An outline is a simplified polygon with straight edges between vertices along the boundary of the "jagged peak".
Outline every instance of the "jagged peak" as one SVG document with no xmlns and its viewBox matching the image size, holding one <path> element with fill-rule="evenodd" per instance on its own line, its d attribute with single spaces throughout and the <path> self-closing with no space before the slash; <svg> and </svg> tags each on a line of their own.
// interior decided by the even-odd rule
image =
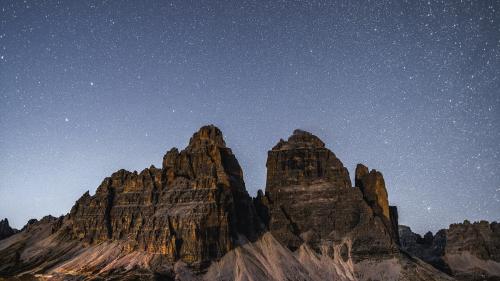
<svg viewBox="0 0 500 281">
<path fill-rule="evenodd" d="M 129 174 L 131 174 L 134 172 L 131 172 L 125 169 L 119 169 L 119 170 L 113 173 L 112 172 L 111 178 L 121 178 Z"/>
<path fill-rule="evenodd" d="M 356 187 L 360 187 L 362 186 L 362 182 L 361 182 L 364 177 L 369 174 L 369 170 L 368 167 L 360 163 L 359 162 L 356 166 L 355 173 L 355 185 Z"/>
<path fill-rule="evenodd" d="M 202 144 L 208 143 L 213 144 L 220 147 L 226 147 L 225 141 L 224 141 L 222 132 L 219 128 L 212 124 L 210 125 L 206 125 L 202 127 L 195 133 L 194 133 L 189 142 L 188 147 L 196 147 Z"/>
<path fill-rule="evenodd" d="M 355 186 L 360 189 L 366 202 L 373 208 L 376 214 L 382 214 L 388 219 L 390 219 L 390 209 L 387 190 L 385 185 L 385 181 L 383 177 L 382 173 L 374 169 L 373 168 L 370 172 L 368 167 L 362 164 L 357 164 L 355 172 Z"/>
<path fill-rule="evenodd" d="M 295 129 L 292 134 L 286 142 L 281 138 L 277 145 L 273 147 L 273 150 L 283 150 L 303 148 L 324 148 L 325 144 L 320 138 L 309 132 L 299 129 Z"/>
<path fill-rule="evenodd" d="M 11 227 L 7 218 L 0 220 L 0 240 L 7 238 L 13 235 L 18 232 L 18 230 L 14 228 Z"/>
</svg>

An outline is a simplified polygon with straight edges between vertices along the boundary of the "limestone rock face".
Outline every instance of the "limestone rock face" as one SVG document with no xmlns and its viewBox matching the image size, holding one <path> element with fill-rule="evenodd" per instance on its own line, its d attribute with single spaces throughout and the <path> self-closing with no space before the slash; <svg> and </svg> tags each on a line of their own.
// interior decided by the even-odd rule
<svg viewBox="0 0 500 281">
<path fill-rule="evenodd" d="M 397 247 L 391 235 L 392 231 L 388 217 L 383 220 L 377 214 L 383 212 L 369 204 L 360 188 L 353 188 L 347 170 L 333 152 L 326 148 L 323 142 L 317 137 L 307 132 L 296 130 L 287 141 L 282 140 L 268 153 L 266 195 L 268 202 L 270 219 L 268 225 L 269 229 L 276 239 L 292 250 L 299 248 L 301 244 L 306 243 L 317 251 L 326 243 L 348 239 L 352 240 L 351 254 L 356 258 L 360 258 L 370 255 L 389 255 L 397 251 Z M 383 186 L 383 180 L 378 179 L 378 173 L 366 180 L 370 187 Z M 387 192 L 384 197 L 378 200 L 387 202 Z M 383 193 L 374 195 L 382 197 Z"/>
<path fill-rule="evenodd" d="M 367 201 L 377 215 L 383 215 L 388 219 L 390 218 L 389 209 L 388 196 L 387 191 L 385 187 L 385 182 L 383 177 L 381 173 L 375 170 L 371 170 L 368 174 L 368 168 L 362 164 L 358 164 L 356 168 L 356 173 L 355 182 L 356 186 L 360 188 L 366 201 Z"/>
<path fill-rule="evenodd" d="M 393 206 L 389 206 L 388 195 L 382 173 L 374 169 L 369 172 L 369 168 L 361 164 L 356 165 L 355 178 L 355 184 L 361 191 L 365 200 L 370 206 L 374 212 L 375 215 L 379 217 L 386 226 L 396 244 L 399 244 L 398 225 L 397 221 L 398 219 L 397 207 Z"/>
<path fill-rule="evenodd" d="M 325 148 L 325 144 L 317 137 L 307 132 L 300 130 L 295 130 L 287 141 L 282 140 L 268 152 L 268 157 L 266 165 L 267 169 L 267 175 L 266 190 L 282 186 L 299 185 L 306 185 L 318 182 L 329 182 L 333 184 L 338 188 L 351 188 L 351 183 L 348 171 L 343 165 L 329 149 Z"/>
<path fill-rule="evenodd" d="M 413 233 L 409 227 L 404 226 L 400 226 L 399 230 L 402 249 L 416 256 L 429 263 L 435 267 L 454 276 L 460 280 L 500 280 L 500 225 L 496 222 L 489 223 L 485 221 L 471 223 L 465 220 L 463 223 L 453 224 L 447 229 L 441 229 L 434 235 L 430 232 L 426 233 L 423 237 L 418 234 Z"/>
<path fill-rule="evenodd" d="M 296 130 L 287 141 L 282 140 L 268 153 L 266 190 L 253 199 L 247 194 L 241 168 L 231 150 L 226 146 L 221 131 L 213 126 L 205 126 L 193 135 L 185 150 L 172 149 L 165 154 L 160 169 L 152 166 L 140 172 L 121 170 L 104 179 L 92 196 L 88 191 L 80 197 L 67 215 L 59 217 L 47 216 L 40 220 L 33 219 L 18 233 L 0 241 L 0 279 L 15 280 L 214 280 L 295 280 L 307 281 L 334 280 L 350 281 L 387 280 L 453 280 L 431 266 L 400 251 L 397 244 L 399 239 L 394 230 L 398 224 L 397 207 L 389 206 L 385 184 L 382 174 L 359 164 L 355 174 L 356 187 L 352 186 L 348 171 L 319 138 L 305 131 Z M 492 257 L 497 246 L 498 225 L 465 230 L 467 237 L 484 237 L 485 249 L 468 249 L 475 255 Z M 467 247 L 457 242 L 448 252 L 445 247 L 443 260 L 454 270 L 458 262 L 455 253 Z M 422 240 L 432 245 L 437 239 L 427 234 Z M 450 236 L 442 236 L 445 242 L 448 237 L 460 237 L 461 230 Z M 404 234 L 402 242 L 409 241 Z"/>
<path fill-rule="evenodd" d="M 471 223 L 467 220 L 462 223 L 455 224 L 451 224 L 446 232 L 446 246 L 445 251 L 446 255 L 454 254 L 458 254 L 464 251 L 466 251 L 483 260 L 490 260 L 500 262 L 500 224 L 496 222 L 490 223 L 486 221 L 483 221 Z"/>
<path fill-rule="evenodd" d="M 11 228 L 10 226 L 7 218 L 0 220 L 0 240 L 11 236 L 18 232 L 18 230 L 16 229 Z"/>
<path fill-rule="evenodd" d="M 162 255 L 169 262 L 180 260 L 191 266 L 200 268 L 221 257 L 234 247 L 239 234 L 244 234 L 249 240 L 255 239 L 258 230 L 257 217 L 250 198 L 245 189 L 242 170 L 230 149 L 226 147 L 221 131 L 213 126 L 205 126 L 193 135 L 186 149 L 179 151 L 175 148 L 165 154 L 162 169 L 151 167 L 139 173 L 120 170 L 104 180 L 93 197 L 87 192 L 78 200 L 72 209 L 68 220 L 73 238 L 92 244 L 108 240 L 130 240 L 129 250 L 139 250 Z"/>
</svg>

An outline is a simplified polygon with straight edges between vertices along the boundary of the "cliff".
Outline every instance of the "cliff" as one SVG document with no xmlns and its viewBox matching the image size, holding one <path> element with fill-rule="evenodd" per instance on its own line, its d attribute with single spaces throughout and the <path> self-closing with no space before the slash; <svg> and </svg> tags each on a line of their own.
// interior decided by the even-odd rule
<svg viewBox="0 0 500 281">
<path fill-rule="evenodd" d="M 73 238 L 95 244 L 109 239 L 113 240 L 128 239 L 135 241 L 130 248 L 163 255 L 170 262 L 182 261 L 189 265 L 196 267 L 206 266 L 211 260 L 220 258 L 237 244 L 239 233 L 254 241 L 258 232 L 256 217 L 251 200 L 245 189 L 241 167 L 229 148 L 225 144 L 219 129 L 213 126 L 205 126 L 193 135 L 187 147 L 180 152 L 175 148 L 166 153 L 163 159 L 163 167 L 159 169 L 153 166 L 139 173 L 120 170 L 104 180 L 93 197 L 86 193 L 80 198 L 72 209 L 68 220 Z"/>
<path fill-rule="evenodd" d="M 409 227 L 400 225 L 399 229 L 402 249 L 413 255 L 414 255 L 431 264 L 442 271 L 454 276 L 460 280 L 500 280 L 500 225 L 496 222 L 491 223 L 484 221 L 471 223 L 467 220 L 462 223 L 454 224 L 450 225 L 448 229 L 441 229 L 434 235 L 430 232 L 426 233 L 423 237 L 418 234 L 413 233 Z"/>
<path fill-rule="evenodd" d="M 305 131 L 297 130 L 286 141 L 282 140 L 268 153 L 266 195 L 270 212 L 269 229 L 276 239 L 292 250 L 299 248 L 305 242 L 319 252 L 321 247 L 344 240 L 350 240 L 346 246 L 356 260 L 361 260 L 367 256 L 382 255 L 389 256 L 397 252 L 397 242 L 390 221 L 388 198 L 382 175 L 378 173 L 371 173 L 363 177 L 364 184 L 359 187 L 352 187 L 348 171 L 334 153 L 327 148 L 319 138 Z M 358 168 L 355 175 L 358 181 Z"/>
<path fill-rule="evenodd" d="M 256 198 L 251 198 L 246 191 L 242 170 L 231 150 L 226 145 L 220 130 L 212 125 L 203 127 L 193 135 L 185 150 L 171 149 L 164 155 L 161 169 L 152 166 L 140 172 L 121 170 L 104 179 L 93 196 L 88 191 L 78 199 L 68 214 L 59 218 L 48 216 L 40 220 L 30 220 L 22 231 L 0 241 L 0 277 L 15 280 L 216 280 L 296 280 L 307 281 L 334 280 L 454 280 L 427 264 L 400 251 L 397 233 L 397 209 L 389 204 L 388 193 L 381 173 L 358 164 L 353 188 L 347 169 L 319 138 L 305 131 L 297 130 L 286 141 L 282 140 L 268 152 L 266 192 L 259 191 Z"/>
</svg>

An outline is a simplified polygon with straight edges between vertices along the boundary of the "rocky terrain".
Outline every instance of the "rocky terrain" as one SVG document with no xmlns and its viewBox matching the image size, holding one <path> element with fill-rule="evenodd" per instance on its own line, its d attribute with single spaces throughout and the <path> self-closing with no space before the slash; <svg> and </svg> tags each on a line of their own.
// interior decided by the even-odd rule
<svg viewBox="0 0 500 281">
<path fill-rule="evenodd" d="M 380 172 L 360 164 L 356 167 L 353 186 L 347 169 L 319 138 L 305 131 L 297 130 L 286 140 L 281 140 L 268 152 L 266 188 L 253 199 L 247 193 L 240 165 L 224 141 L 221 131 L 213 126 L 204 126 L 192 136 L 185 150 L 172 149 L 165 154 L 161 169 L 153 166 L 138 173 L 120 170 L 103 180 L 93 196 L 88 191 L 78 200 L 67 215 L 60 217 L 47 216 L 40 220 L 30 220 L 23 230 L 0 241 L 0 279 L 11 280 L 256 280 L 455 280 L 447 274 L 413 256 L 426 257 L 406 247 L 412 243 L 414 249 L 421 247 L 406 232 L 398 231 L 397 207 L 389 205 L 389 199 L 383 176 Z M 454 275 L 454 264 L 445 258 L 467 248 L 471 255 L 490 260 L 498 260 L 498 242 L 493 242 L 482 251 L 469 248 L 470 243 L 466 241 L 455 246 L 444 259 Z M 490 238 L 483 240 L 498 241 L 498 226 L 492 224 Z"/>
<path fill-rule="evenodd" d="M 426 233 L 423 237 L 418 234 L 413 233 L 409 227 L 400 225 L 399 229 L 401 240 L 401 248 L 411 254 L 427 262 L 436 268 L 453 276 L 460 280 L 500 280 L 500 225 L 496 222 L 490 223 L 483 221 L 471 223 L 465 220 L 463 223 L 453 224 L 447 229 L 441 229 L 434 235 L 430 232 Z"/>
<path fill-rule="evenodd" d="M 359 165 L 356 170 L 356 182 L 360 186 L 353 189 L 348 171 L 341 162 L 325 145 L 319 138 L 307 132 L 296 130 L 287 142 L 282 140 L 268 153 L 266 195 L 269 218 L 264 218 L 270 231 L 276 239 L 293 251 L 305 243 L 319 253 L 322 246 L 327 248 L 340 243 L 348 237 L 351 244 L 350 251 L 353 258 L 357 261 L 376 256 L 391 256 L 398 252 L 396 231 L 391 224 L 387 192 L 382 174 L 373 170 L 369 174 L 367 166 Z"/>
<path fill-rule="evenodd" d="M 77 239 L 94 245 L 107 240 L 125 240 L 134 241 L 130 249 L 160 254 L 170 262 L 182 261 L 194 268 L 200 268 L 221 257 L 235 246 L 239 233 L 253 241 L 260 230 L 251 199 L 244 186 L 242 170 L 230 149 L 226 147 L 220 130 L 212 126 L 203 128 L 192 137 L 187 148 L 179 152 L 175 147 L 164 155 L 162 169 L 151 167 L 139 173 L 120 170 L 104 180 L 92 197 L 88 192 L 80 198 L 70 212 L 67 225 L 72 239 Z"/>
<path fill-rule="evenodd" d="M 9 222 L 7 218 L 0 220 L 0 240 L 3 239 L 7 238 L 13 235 L 19 231 L 10 227 Z"/>
</svg>

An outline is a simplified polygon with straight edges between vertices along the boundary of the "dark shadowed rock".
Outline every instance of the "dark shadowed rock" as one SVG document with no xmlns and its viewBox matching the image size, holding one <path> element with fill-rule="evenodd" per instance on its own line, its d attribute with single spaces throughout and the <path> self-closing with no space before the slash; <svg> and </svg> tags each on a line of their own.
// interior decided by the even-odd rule
<svg viewBox="0 0 500 281">
<path fill-rule="evenodd" d="M 257 195 L 253 200 L 255 208 L 260 220 L 263 225 L 263 228 L 267 229 L 269 227 L 270 213 L 270 209 L 269 202 L 268 198 L 264 195 L 263 191 L 259 189 L 257 193 Z"/>
<path fill-rule="evenodd" d="M 393 232 L 393 236 L 396 243 L 396 244 L 400 245 L 400 240 L 398 228 L 398 221 L 399 219 L 398 214 L 398 210 L 396 206 L 389 206 L 390 219 L 391 227 L 391 231 Z"/>
<path fill-rule="evenodd" d="M 472 223 L 465 221 L 463 223 L 450 225 L 448 229 L 439 230 L 434 236 L 431 232 L 426 233 L 423 237 L 418 234 L 413 233 L 409 227 L 405 226 L 399 226 L 399 231 L 402 249 L 416 256 L 429 263 L 435 267 L 456 277 L 460 280 L 500 280 L 500 226 L 497 222 L 490 223 L 483 221 Z"/>
<path fill-rule="evenodd" d="M 322 245 L 349 237 L 352 242 L 352 255 L 356 258 L 361 258 L 368 255 L 387 255 L 397 251 L 397 247 L 391 237 L 390 223 L 387 217 L 385 222 L 377 214 L 382 212 L 368 204 L 359 188 L 352 188 L 348 172 L 341 162 L 324 144 L 319 138 L 307 132 L 297 129 L 287 141 L 282 140 L 268 153 L 266 195 L 268 200 L 270 217 L 269 228 L 272 234 L 282 243 L 292 250 L 296 249 L 305 242 L 318 252 Z M 372 184 L 371 177 L 366 181 Z M 377 177 L 373 182 L 379 184 Z M 387 202 L 387 193 L 385 193 L 385 202 Z M 374 194 L 380 197 L 384 194 Z"/>
<path fill-rule="evenodd" d="M 402 249 L 415 256 L 423 260 L 438 269 L 449 274 L 452 272 L 450 270 L 443 259 L 446 242 L 446 235 L 444 230 L 437 232 L 435 238 L 429 231 L 423 238 L 420 234 L 413 233 L 409 227 L 400 224 L 399 229 L 400 244 Z"/>
<path fill-rule="evenodd" d="M 11 236 L 18 232 L 18 230 L 16 229 L 11 228 L 10 226 L 7 218 L 0 220 L 0 240 Z"/>
<path fill-rule="evenodd" d="M 471 223 L 467 220 L 462 223 L 451 224 L 446 232 L 446 254 L 459 254 L 465 251 L 483 260 L 490 260 L 500 262 L 500 224 L 496 222 L 490 223 L 486 221 L 482 221 Z"/>
</svg>

